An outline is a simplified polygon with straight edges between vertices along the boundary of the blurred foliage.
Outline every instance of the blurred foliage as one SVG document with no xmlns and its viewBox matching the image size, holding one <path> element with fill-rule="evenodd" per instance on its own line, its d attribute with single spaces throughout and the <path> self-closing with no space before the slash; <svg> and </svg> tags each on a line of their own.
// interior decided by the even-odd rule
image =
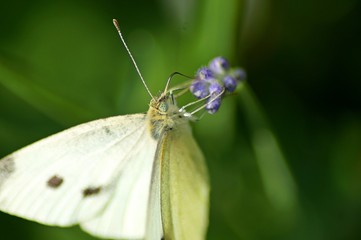
<svg viewBox="0 0 361 240">
<path fill-rule="evenodd" d="M 146 111 L 149 99 L 112 25 L 112 18 L 118 18 L 125 37 L 152 92 L 156 93 L 162 89 L 169 74 L 176 71 L 191 75 L 213 57 L 220 55 L 227 57 L 233 65 L 243 66 L 247 69 L 248 81 L 236 96 L 224 100 L 221 110 L 215 115 L 207 115 L 199 122 L 193 124 L 195 135 L 207 159 L 212 181 L 211 212 L 208 239 L 361 239 L 361 75 L 360 2 L 356 0 L 328 1 L 203 0 L 113 1 L 50 1 L 36 0 L 3 2 L 0 11 L 0 156 L 4 156 L 21 147 L 66 128 L 90 120 L 113 115 Z M 94 239 L 76 227 L 65 229 L 45 226 L 0 213 L 1 239 Z M 175 84 L 183 81 L 176 77 Z"/>
</svg>

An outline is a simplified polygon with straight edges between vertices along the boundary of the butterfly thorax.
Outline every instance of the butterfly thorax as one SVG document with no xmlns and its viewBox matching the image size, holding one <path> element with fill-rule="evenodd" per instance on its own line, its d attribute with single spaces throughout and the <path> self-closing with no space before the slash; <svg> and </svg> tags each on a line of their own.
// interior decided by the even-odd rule
<svg viewBox="0 0 361 240">
<path fill-rule="evenodd" d="M 152 99 L 150 103 L 150 107 L 147 114 L 148 125 L 152 138 L 157 139 L 166 131 L 175 130 L 182 123 L 188 122 L 188 119 L 184 115 L 184 113 L 180 111 L 177 105 L 171 100 L 169 96 L 162 95 L 156 99 Z"/>
</svg>

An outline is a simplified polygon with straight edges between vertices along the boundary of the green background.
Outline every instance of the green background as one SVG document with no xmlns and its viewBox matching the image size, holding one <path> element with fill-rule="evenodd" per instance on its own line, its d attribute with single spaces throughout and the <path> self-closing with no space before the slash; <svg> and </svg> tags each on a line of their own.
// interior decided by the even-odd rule
<svg viewBox="0 0 361 240">
<path fill-rule="evenodd" d="M 80 123 L 107 116 L 147 111 L 149 99 L 112 25 L 112 18 L 118 19 L 126 39 L 152 92 L 157 93 L 163 89 L 168 75 L 175 71 L 190 75 L 212 58 L 219 55 L 227 57 L 232 65 L 245 67 L 248 74 L 247 84 L 234 96 L 225 99 L 219 112 L 214 115 L 206 115 L 198 122 L 193 124 L 194 133 L 205 154 L 212 181 L 211 209 L 208 239 L 361 239 L 361 233 L 361 47 L 360 0 L 313 1 L 220 0 L 96 1 L 48 1 L 36 0 L 1 3 L 0 12 L 0 156 L 4 156 L 34 141 Z M 0 213 L 0 239 L 94 239 L 76 227 L 64 228 L 48 227 Z M 174 84 L 182 82 L 183 78 L 175 78 Z"/>
</svg>

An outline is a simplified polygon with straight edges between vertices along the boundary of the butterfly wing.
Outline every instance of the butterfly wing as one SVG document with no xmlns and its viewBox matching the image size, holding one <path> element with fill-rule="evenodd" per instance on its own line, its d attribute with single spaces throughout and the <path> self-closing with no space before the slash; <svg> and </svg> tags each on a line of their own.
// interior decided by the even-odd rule
<svg viewBox="0 0 361 240">
<path fill-rule="evenodd" d="M 148 213 L 147 222 L 146 235 L 145 240 L 158 240 L 163 239 L 163 230 L 161 214 L 161 200 L 160 196 L 161 188 L 161 159 L 155 154 L 154 164 L 152 173 L 151 182 L 151 188 L 150 192 Z"/>
<path fill-rule="evenodd" d="M 166 132 L 159 143 L 157 155 L 161 160 L 161 205 L 164 234 L 165 239 L 175 239 L 179 240 L 188 239 L 200 240 L 205 239 L 208 222 L 209 196 L 209 187 L 208 176 L 204 158 L 202 153 L 192 136 L 191 130 L 188 123 L 177 126 L 171 131 Z"/>
<path fill-rule="evenodd" d="M 143 138 L 146 131 L 145 120 L 145 114 L 136 114 L 103 119 L 80 125 L 49 137 L 22 149 L 0 160 L 0 210 L 5 212 L 48 225 L 68 226 L 80 223 L 84 229 L 95 235 L 108 238 L 113 237 L 122 237 L 137 238 L 144 237 L 149 196 L 150 183 L 156 144 L 151 138 Z"/>
<path fill-rule="evenodd" d="M 157 165 L 155 164 L 154 159 L 157 143 L 151 138 L 143 126 L 144 130 L 142 136 L 135 148 L 131 148 L 131 153 L 128 165 L 123 169 L 114 193 L 114 195 L 104 210 L 94 218 L 86 222 L 80 224 L 82 228 L 96 236 L 104 238 L 121 239 L 142 239 L 146 236 L 151 240 L 159 240 L 163 235 L 161 225 L 155 225 L 154 233 L 148 233 L 149 225 L 152 223 L 160 222 L 160 214 L 157 216 L 149 216 L 148 214 L 154 210 L 161 208 L 156 205 L 160 202 L 158 194 L 151 192 L 159 188 L 159 181 L 154 181 L 152 172 L 156 172 Z"/>
</svg>

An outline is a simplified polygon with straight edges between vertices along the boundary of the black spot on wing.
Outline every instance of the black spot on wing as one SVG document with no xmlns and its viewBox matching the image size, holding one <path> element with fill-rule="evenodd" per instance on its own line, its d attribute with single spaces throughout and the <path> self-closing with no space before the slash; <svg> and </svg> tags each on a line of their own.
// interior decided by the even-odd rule
<svg viewBox="0 0 361 240">
<path fill-rule="evenodd" d="M 107 135 L 111 135 L 112 133 L 111 129 L 107 126 L 104 126 L 103 128 L 106 134 Z"/>
<path fill-rule="evenodd" d="M 0 160 L 0 186 L 15 170 L 15 166 L 14 157 L 12 156 L 8 156 Z"/>
<path fill-rule="evenodd" d="M 87 197 L 99 194 L 102 188 L 100 187 L 89 187 L 83 190 L 83 197 Z"/>
<path fill-rule="evenodd" d="M 61 185 L 64 181 L 62 177 L 55 175 L 54 176 L 50 178 L 47 182 L 47 185 L 52 188 L 57 188 L 61 186 Z"/>
</svg>

